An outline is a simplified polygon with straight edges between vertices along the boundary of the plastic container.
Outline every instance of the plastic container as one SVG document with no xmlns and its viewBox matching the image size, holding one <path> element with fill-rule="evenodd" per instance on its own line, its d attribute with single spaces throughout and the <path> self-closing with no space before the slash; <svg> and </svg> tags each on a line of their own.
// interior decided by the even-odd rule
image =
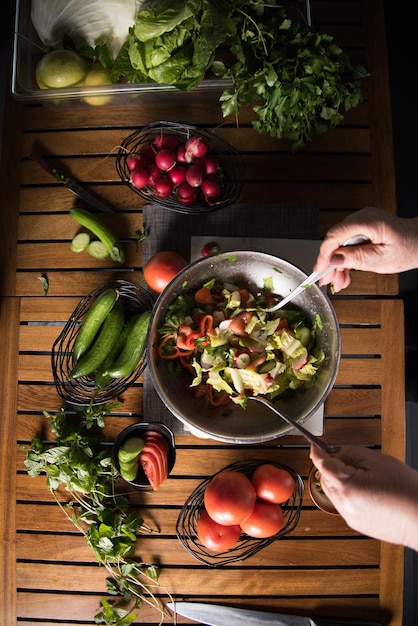
<svg viewBox="0 0 418 626">
<path fill-rule="evenodd" d="M 19 100 L 29 102 L 35 102 L 53 107 L 87 107 L 91 108 L 91 104 L 85 102 L 84 98 L 95 96 L 110 96 L 105 106 L 120 106 L 144 103 L 151 104 L 165 103 L 169 104 L 187 102 L 192 98 L 194 102 L 207 102 L 209 97 L 214 101 L 218 100 L 223 90 L 232 85 L 230 81 L 219 79 L 205 79 L 200 86 L 189 92 L 184 92 L 172 86 L 153 83 L 123 83 L 94 87 L 87 87 L 75 86 L 66 88 L 50 89 L 40 89 L 36 83 L 35 72 L 37 63 L 44 53 L 44 49 L 31 20 L 31 0 L 16 0 L 11 90 L 14 97 Z"/>
</svg>

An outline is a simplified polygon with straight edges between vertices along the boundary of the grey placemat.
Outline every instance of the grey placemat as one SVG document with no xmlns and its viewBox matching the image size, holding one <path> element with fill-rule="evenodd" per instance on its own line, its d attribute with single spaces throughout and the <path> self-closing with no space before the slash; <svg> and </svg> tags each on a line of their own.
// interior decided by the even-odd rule
<svg viewBox="0 0 418 626">
<path fill-rule="evenodd" d="M 319 239 L 319 214 L 317 206 L 309 203 L 261 203 L 259 204 L 237 204 L 217 212 L 200 215 L 186 215 L 167 210 L 155 205 L 146 205 L 143 209 L 143 225 L 149 236 L 142 242 L 143 260 L 144 264 L 158 250 L 172 250 L 182 255 L 186 260 L 190 260 L 190 244 L 192 236 L 211 236 L 305 239 Z M 154 387 L 147 367 L 144 373 L 144 420 L 163 422 L 177 434 L 186 432 L 181 422 L 164 406 Z"/>
</svg>

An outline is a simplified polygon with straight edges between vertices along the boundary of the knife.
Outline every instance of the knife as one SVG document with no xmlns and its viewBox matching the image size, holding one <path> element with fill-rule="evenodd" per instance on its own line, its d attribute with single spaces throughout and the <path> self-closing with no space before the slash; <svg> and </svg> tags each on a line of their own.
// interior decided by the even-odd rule
<svg viewBox="0 0 418 626">
<path fill-rule="evenodd" d="M 243 609 L 224 606 L 219 605 L 194 602 L 176 602 L 167 604 L 168 608 L 172 611 L 182 616 L 209 626 L 264 626 L 268 624 L 278 626 L 383 626 L 377 622 L 364 620 L 330 618 L 314 618 L 261 611 Z"/>
<path fill-rule="evenodd" d="M 57 181 L 62 183 L 74 194 L 97 210 L 108 213 L 114 213 L 113 209 L 109 206 L 92 192 L 85 189 L 78 183 L 63 173 L 60 169 L 55 160 L 46 159 L 40 154 L 36 150 L 32 150 L 31 157 L 34 160 L 46 171 L 54 177 Z"/>
</svg>

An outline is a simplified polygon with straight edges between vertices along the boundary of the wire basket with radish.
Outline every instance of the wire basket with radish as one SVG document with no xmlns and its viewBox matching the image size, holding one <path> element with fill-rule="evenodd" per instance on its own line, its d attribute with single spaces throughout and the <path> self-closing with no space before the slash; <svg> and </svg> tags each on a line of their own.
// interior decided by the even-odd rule
<svg viewBox="0 0 418 626">
<path fill-rule="evenodd" d="M 128 281 L 117 279 L 104 283 L 82 299 L 76 307 L 53 344 L 51 358 L 53 376 L 57 391 L 61 398 L 70 404 L 79 406 L 100 405 L 116 399 L 136 381 L 146 367 L 146 343 L 150 318 L 155 299 L 149 290 Z"/>
<path fill-rule="evenodd" d="M 221 209 L 237 201 L 241 193 L 243 182 L 243 164 L 241 155 L 229 144 L 209 131 L 195 126 L 165 121 L 159 121 L 142 127 L 127 137 L 122 143 L 117 156 L 116 167 L 120 177 L 133 191 L 146 200 L 177 212 L 199 214 Z"/>
</svg>

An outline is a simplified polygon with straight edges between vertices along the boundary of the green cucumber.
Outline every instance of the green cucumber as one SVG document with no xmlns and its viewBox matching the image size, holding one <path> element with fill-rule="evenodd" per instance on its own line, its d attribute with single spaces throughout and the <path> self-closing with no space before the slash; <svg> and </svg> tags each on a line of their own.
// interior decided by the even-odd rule
<svg viewBox="0 0 418 626">
<path fill-rule="evenodd" d="M 99 294 L 90 307 L 85 316 L 79 329 L 74 343 L 73 352 L 73 360 L 75 364 L 88 349 L 92 343 L 98 331 L 108 314 L 114 306 L 118 297 L 118 293 L 114 288 L 109 288 Z"/>
<path fill-rule="evenodd" d="M 151 315 L 151 311 L 147 311 L 135 315 L 132 319 L 132 323 L 129 335 L 121 352 L 114 362 L 110 366 L 104 374 L 113 378 L 123 378 L 128 376 L 133 372 L 144 352 Z"/>
<path fill-rule="evenodd" d="M 122 477 L 126 480 L 131 482 L 134 481 L 137 475 L 139 468 L 139 458 L 137 458 L 135 462 L 132 466 L 127 467 L 122 464 L 121 466 L 120 464 L 120 473 Z"/>
<path fill-rule="evenodd" d="M 73 378 L 77 378 L 91 374 L 98 369 L 111 350 L 121 333 L 125 319 L 125 308 L 122 302 L 118 300 L 106 317 L 92 345 L 77 362 L 69 375 Z"/>
<path fill-rule="evenodd" d="M 107 370 L 114 362 L 121 352 L 130 333 L 131 328 L 135 318 L 131 318 L 126 324 L 108 355 L 100 366 L 95 377 L 95 386 L 99 389 L 103 389 L 113 378 L 107 374 Z"/>
<path fill-rule="evenodd" d="M 105 246 L 113 261 L 124 263 L 125 259 L 125 253 L 122 245 L 117 236 L 112 231 L 99 217 L 88 211 L 77 207 L 70 208 L 70 214 L 78 223 L 92 232 Z"/>
<path fill-rule="evenodd" d="M 90 243 L 90 235 L 85 232 L 80 232 L 75 235 L 71 242 L 70 247 L 73 252 L 81 252 L 87 249 Z"/>
<path fill-rule="evenodd" d="M 94 240 L 89 243 L 87 248 L 87 252 L 92 256 L 97 259 L 104 259 L 108 257 L 109 253 L 107 247 L 99 240 Z"/>
<path fill-rule="evenodd" d="M 145 441 L 140 437 L 129 437 L 120 447 L 118 453 L 118 457 L 120 464 L 128 464 L 135 460 L 139 454 L 143 449 L 145 445 Z"/>
</svg>

